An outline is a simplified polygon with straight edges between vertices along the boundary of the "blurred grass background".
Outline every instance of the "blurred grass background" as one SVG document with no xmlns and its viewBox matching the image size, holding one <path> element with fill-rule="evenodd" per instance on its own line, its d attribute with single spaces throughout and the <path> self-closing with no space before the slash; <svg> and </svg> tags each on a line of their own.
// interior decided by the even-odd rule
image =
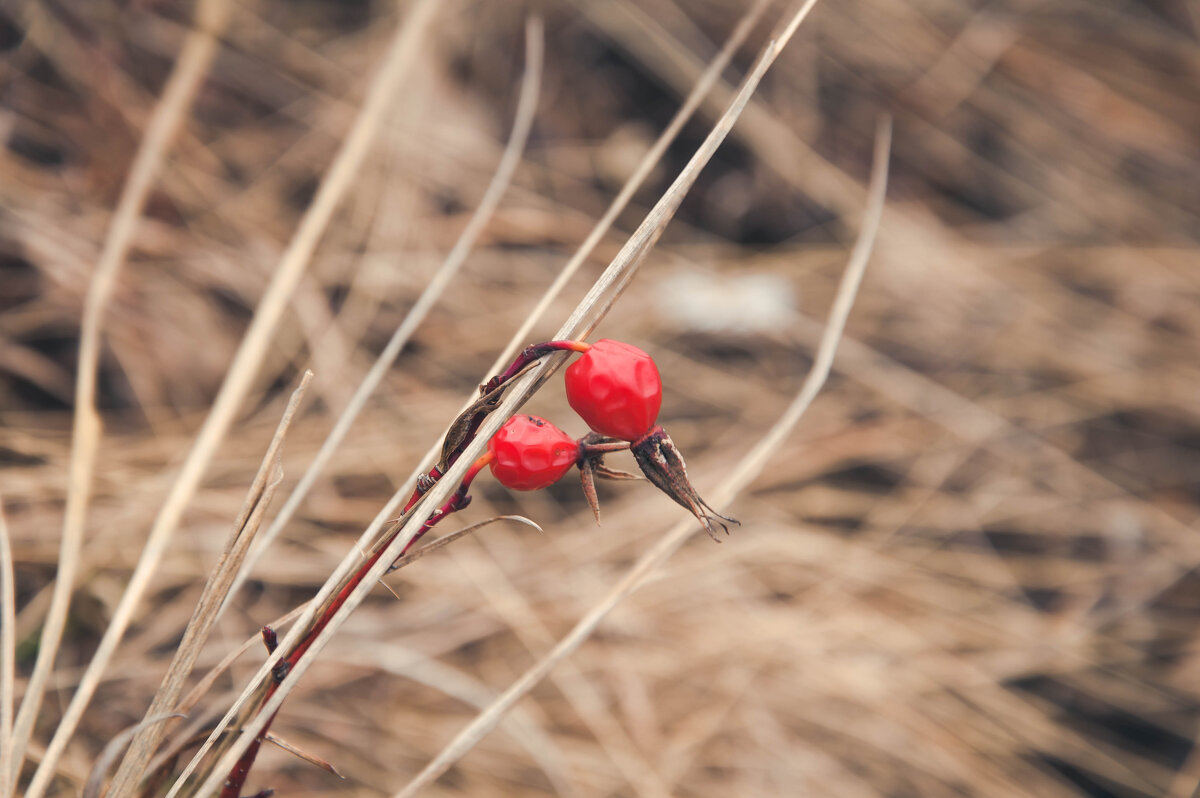
<svg viewBox="0 0 1200 798">
<path fill-rule="evenodd" d="M 427 795 L 723 795 L 1191 797 L 1199 780 L 1200 443 L 1200 10 L 1186 0 L 1088 2 L 821 1 L 598 335 L 631 341 L 655 354 L 666 381 L 663 417 L 702 490 L 765 430 L 799 386 L 857 225 L 877 115 L 895 116 L 891 185 L 880 239 L 830 383 L 767 473 L 729 509 L 744 525 L 719 547 L 700 533 L 573 657 L 564 684 L 545 684 Z M 541 102 L 523 164 L 481 242 L 209 644 L 201 670 L 313 593 L 446 424 L 611 199 L 741 14 L 740 4 L 710 0 L 550 0 L 530 6 L 454 0 L 445 4 L 364 170 L 322 242 L 233 433 L 226 440 L 62 766 L 58 794 L 77 794 L 103 744 L 143 715 L 301 370 L 312 367 L 316 385 L 284 451 L 288 490 L 476 207 L 504 146 L 520 80 L 525 12 L 545 15 L 547 51 Z M 209 77 L 156 183 L 105 321 L 98 401 L 106 424 L 69 628 L 35 737 L 43 745 L 91 654 L 267 281 L 351 121 L 403 9 L 382 1 L 252 0 L 237 4 Z M 0 8 L 0 488 L 17 562 L 19 673 L 31 668 L 57 562 L 67 472 L 79 317 L 89 278 L 132 158 L 192 16 L 191 4 L 171 0 L 88 4 L 13 0 Z M 537 494 L 512 494 L 484 476 L 460 522 L 520 512 L 547 532 L 497 524 L 397 574 L 363 606 L 280 714 L 274 731 L 342 769 L 344 782 L 278 750 L 264 751 L 248 785 L 291 795 L 392 793 L 592 605 L 681 510 L 644 484 L 600 485 L 604 525 L 597 529 L 573 479 Z M 714 119 L 712 108 L 691 123 L 617 227 L 628 233 L 685 162 Z M 532 337 L 548 337 L 624 240 L 614 231 Z M 555 380 L 526 407 L 583 435 Z M 255 650 L 217 684 L 205 711 L 220 711 L 262 660 Z M 763 22 L 725 76 L 735 84 L 770 30 Z M 585 724 L 568 694 L 589 696 L 604 723 Z"/>
</svg>

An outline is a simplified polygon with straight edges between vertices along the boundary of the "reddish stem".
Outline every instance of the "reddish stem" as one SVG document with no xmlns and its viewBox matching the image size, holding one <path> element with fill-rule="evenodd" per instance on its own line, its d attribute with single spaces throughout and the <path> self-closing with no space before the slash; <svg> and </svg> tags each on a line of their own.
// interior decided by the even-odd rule
<svg viewBox="0 0 1200 798">
<path fill-rule="evenodd" d="M 490 379 L 483 387 L 483 393 L 489 393 L 513 378 L 531 363 L 555 351 L 572 351 L 582 353 L 587 352 L 592 345 L 582 341 L 564 340 L 555 340 L 528 346 L 523 350 L 510 367 L 500 374 Z"/>
<path fill-rule="evenodd" d="M 277 664 L 274 670 L 274 680 L 262 700 L 264 704 L 271 698 L 287 675 L 345 603 L 348 598 L 387 549 L 402 527 L 398 526 L 352 576 L 322 613 L 310 630 L 291 653 Z M 471 499 L 466 493 L 477 474 L 491 462 L 492 454 L 487 452 L 472 464 L 455 494 L 427 519 L 397 557 L 401 557 L 426 533 L 447 516 L 466 507 Z M 220 798 L 239 798 L 241 790 L 272 723 L 277 715 L 277 711 L 266 723 L 229 773 L 220 793 Z M 274 631 L 264 626 L 264 643 L 273 651 Z"/>
<path fill-rule="evenodd" d="M 493 460 L 493 454 L 489 450 L 476 460 L 467 471 L 457 491 L 439 508 L 426 520 L 414 536 L 399 554 L 396 559 L 402 558 L 418 540 L 438 523 L 446 517 L 454 512 L 464 509 L 470 502 L 471 497 L 466 494 L 476 475 Z"/>
<path fill-rule="evenodd" d="M 310 631 L 291 653 L 277 664 L 274 670 L 274 681 L 269 687 L 263 699 L 264 703 L 270 699 L 296 663 L 311 646 L 315 639 L 344 604 L 350 594 L 359 584 L 399 532 L 398 528 L 377 549 L 344 586 L 318 619 Z M 512 379 L 531 363 L 555 351 L 587 352 L 592 345 L 582 341 L 556 340 L 527 346 L 509 368 L 480 387 L 485 396 Z M 492 455 L 489 451 L 472 464 L 455 494 L 427 519 L 397 557 L 402 557 L 430 529 L 447 516 L 466 507 L 470 500 L 467 491 L 473 479 L 491 461 Z M 275 716 L 273 714 L 231 771 L 220 794 L 220 798 L 239 798 L 241 790 Z M 419 479 L 413 493 L 401 513 L 405 514 L 443 477 L 443 472 L 436 466 Z M 446 462 L 447 467 L 452 465 L 458 454 L 473 438 L 479 423 L 479 419 L 454 454 Z"/>
<path fill-rule="evenodd" d="M 401 512 L 402 515 L 407 514 L 409 511 L 419 500 L 442 476 L 442 473 L 435 465 L 428 473 L 419 477 L 413 493 Z"/>
</svg>

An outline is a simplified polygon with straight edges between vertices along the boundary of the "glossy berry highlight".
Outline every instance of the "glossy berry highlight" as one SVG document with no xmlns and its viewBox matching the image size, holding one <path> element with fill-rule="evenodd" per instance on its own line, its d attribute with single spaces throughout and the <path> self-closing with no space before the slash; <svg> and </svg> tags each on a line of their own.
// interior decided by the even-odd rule
<svg viewBox="0 0 1200 798">
<path fill-rule="evenodd" d="M 488 443 L 489 465 L 494 477 L 502 484 L 512 489 L 530 491 L 548 487 L 567 473 L 579 459 L 580 445 L 563 431 L 544 419 L 530 415 L 520 414 L 512 417 L 502 426 Z"/>
<path fill-rule="evenodd" d="M 593 430 L 605 436 L 627 441 L 637 441 L 655 427 L 662 400 L 662 381 L 655 363 L 648 353 L 632 345 L 608 339 L 601 339 L 590 346 L 583 356 L 566 368 L 565 381 L 568 403 Z"/>
</svg>

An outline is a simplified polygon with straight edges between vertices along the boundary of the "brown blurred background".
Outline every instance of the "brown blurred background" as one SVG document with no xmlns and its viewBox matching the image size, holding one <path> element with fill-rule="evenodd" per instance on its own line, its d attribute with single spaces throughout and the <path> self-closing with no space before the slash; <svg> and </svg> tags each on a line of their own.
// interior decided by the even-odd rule
<svg viewBox="0 0 1200 798">
<path fill-rule="evenodd" d="M 721 546 L 696 536 L 513 716 L 425 794 L 444 796 L 1193 796 L 1200 773 L 1200 578 L 1200 9 L 1186 0 L 1107 2 L 821 0 L 776 66 L 638 277 L 596 334 L 634 342 L 656 355 L 666 382 L 663 417 L 699 486 L 709 488 L 766 430 L 798 389 L 858 225 L 877 117 L 895 116 L 891 186 L 881 234 L 830 383 L 766 473 L 728 509 L 743 522 Z M 57 793 L 76 794 L 105 741 L 142 717 L 301 370 L 316 371 L 313 391 L 285 446 L 286 492 L 311 459 L 348 397 L 458 236 L 492 176 L 514 115 L 527 11 L 545 15 L 546 55 L 539 112 L 516 180 L 454 285 L 423 324 L 320 481 L 220 625 L 199 666 L 204 671 L 270 620 L 310 597 L 446 425 L 610 201 L 741 15 L 740 3 L 712 0 L 491 3 L 445 2 L 362 172 L 321 243 L 247 402 L 184 518 L 157 579 L 63 763 Z M 380 1 L 252 0 L 237 4 L 210 74 L 155 184 L 105 321 L 98 401 L 105 421 L 77 595 L 35 739 L 44 745 L 98 639 L 262 292 L 361 103 L 404 8 Z M 192 4 L 172 0 L 87 3 L 12 0 L 0 6 L 0 487 L 17 563 L 19 674 L 31 668 L 57 559 L 66 485 L 79 320 L 89 279 L 133 156 L 193 16 Z M 397 574 L 364 605 L 285 706 L 274 730 L 343 770 L 344 782 L 276 749 L 264 752 L 247 786 L 285 794 L 390 794 L 568 629 L 683 511 L 643 483 L 602 484 L 603 525 L 597 529 L 573 478 L 539 494 L 513 494 L 483 476 L 458 523 L 519 512 L 546 530 L 496 524 Z M 532 337 L 550 336 L 709 130 L 716 105 L 700 113 Z M 219 712 L 263 659 L 255 649 L 218 682 L 204 709 Z M 526 408 L 582 435 L 554 380 Z M 773 7 L 724 76 L 736 85 L 783 9 Z"/>
</svg>

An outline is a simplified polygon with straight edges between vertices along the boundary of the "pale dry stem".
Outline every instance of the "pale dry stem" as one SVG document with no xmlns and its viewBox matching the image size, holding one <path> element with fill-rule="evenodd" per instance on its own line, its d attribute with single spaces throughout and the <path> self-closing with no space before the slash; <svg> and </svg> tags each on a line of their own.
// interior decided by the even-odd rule
<svg viewBox="0 0 1200 798">
<path fill-rule="evenodd" d="M 245 581 L 260 558 L 290 520 L 326 467 L 353 424 L 410 339 L 444 291 L 450 286 L 500 202 L 519 164 L 531 129 L 540 91 L 544 45 L 542 21 L 531 16 L 526 29 L 526 65 L 510 137 L 494 174 L 476 210 L 430 282 L 399 325 L 357 389 L 328 436 L 271 524 L 250 553 L 230 594 L 231 598 Z"/>
<path fill-rule="evenodd" d="M 118 276 L 131 245 L 142 210 L 166 152 L 179 129 L 216 52 L 218 38 L 228 17 L 229 0 L 206 0 L 197 6 L 196 28 L 189 33 L 129 173 L 88 290 L 81 325 L 74 405 L 70 478 L 57 573 L 50 608 L 45 618 L 37 659 L 17 716 L 12 743 L 13 765 L 9 782 L 0 782 L 0 788 L 14 789 L 62 636 L 75 583 L 97 449 L 102 432 L 95 403 L 102 325 Z M 38 798 L 49 783 L 58 758 L 74 730 L 92 693 L 82 683 L 45 753 L 27 793 L 29 798 Z M 96 677 L 107 662 L 98 651 Z"/>
<path fill-rule="evenodd" d="M 484 709 L 495 697 L 495 691 L 463 671 L 393 643 L 373 641 L 371 645 L 357 645 L 346 652 L 332 651 L 332 658 L 342 657 L 348 664 L 369 664 L 384 672 L 412 680 L 478 709 Z M 534 716 L 518 707 L 505 718 L 503 726 L 511 733 L 514 741 L 525 749 L 543 772 L 558 795 L 568 796 L 580 794 L 571 778 L 566 756 L 552 736 L 547 734 Z"/>
<path fill-rule="evenodd" d="M 606 704 L 598 689 L 577 667 L 565 662 L 564 667 L 551 675 L 551 679 L 600 744 L 609 758 L 636 792 L 643 796 L 670 796 L 669 789 Z M 478 557 L 469 554 L 454 557 L 489 603 L 533 656 L 541 656 L 554 645 L 554 636 L 490 556 Z M 485 551 L 488 545 L 480 541 Z"/>
<path fill-rule="evenodd" d="M 420 37 L 437 4 L 426 0 L 417 4 L 395 39 L 386 60 L 370 90 L 361 113 L 297 231 L 255 313 L 209 413 L 153 525 L 136 568 L 98 648 L 49 745 L 28 792 L 28 798 L 41 798 L 53 775 L 53 767 L 77 725 L 161 559 L 167 545 L 204 472 L 252 384 L 261 361 L 271 345 L 274 330 L 323 233 L 338 204 L 370 150 L 375 133 L 386 116 L 400 81 L 415 57 Z"/>
<path fill-rule="evenodd" d="M 488 525 L 501 521 L 511 521 L 523 524 L 544 533 L 544 529 L 531 519 L 522 516 L 510 515 L 494 517 L 470 524 L 456 530 L 412 551 L 394 562 L 391 571 L 395 571 L 404 568 L 413 562 L 446 546 Z"/>
<path fill-rule="evenodd" d="M 115 798 L 134 792 L 159 744 L 166 733 L 165 724 L 147 722 L 170 711 L 178 702 L 185 684 L 208 637 L 268 509 L 276 489 L 283 476 L 281 460 L 283 443 L 314 374 L 306 370 L 286 407 L 218 561 L 211 573 L 166 674 L 110 786 L 108 795 Z"/>
<path fill-rule="evenodd" d="M 542 296 L 496 359 L 489 371 L 496 374 L 513 360 L 520 349 L 528 343 L 531 332 L 566 285 L 609 232 L 613 224 L 661 160 L 665 153 L 717 83 L 736 50 L 740 47 L 770 4 L 771 0 L 758 1 L 744 14 L 716 56 L 700 72 L 688 90 L 684 102 L 642 158 L 619 192 Z"/>
<path fill-rule="evenodd" d="M 169 720 L 185 717 L 178 714 L 166 714 L 154 716 L 148 716 L 137 724 L 124 730 L 112 738 L 105 746 L 93 764 L 92 769 L 82 792 L 82 798 L 100 798 L 103 793 L 105 776 L 108 769 L 135 736 L 150 726 L 160 726 Z"/>
<path fill-rule="evenodd" d="M 726 477 L 713 494 L 715 503 L 722 506 L 727 504 L 758 475 L 770 457 L 780 446 L 819 391 L 829 374 L 835 352 L 868 260 L 883 210 L 890 143 L 890 125 L 889 121 L 881 125 L 877 140 L 868 204 L 863 225 L 841 282 L 813 366 L 798 395 L 768 432 Z M 688 519 L 673 526 L 575 626 L 559 643 L 516 681 L 491 705 L 466 727 L 416 776 L 393 798 L 409 798 L 431 783 L 491 731 L 511 708 L 591 635 L 609 612 L 630 595 L 696 531 L 694 519 Z"/>
<path fill-rule="evenodd" d="M 3 505 L 3 497 L 0 497 L 0 787 L 8 783 L 9 773 L 13 766 L 14 739 L 13 734 L 13 704 L 15 692 L 16 650 L 16 607 L 14 569 L 11 542 Z"/>
</svg>

